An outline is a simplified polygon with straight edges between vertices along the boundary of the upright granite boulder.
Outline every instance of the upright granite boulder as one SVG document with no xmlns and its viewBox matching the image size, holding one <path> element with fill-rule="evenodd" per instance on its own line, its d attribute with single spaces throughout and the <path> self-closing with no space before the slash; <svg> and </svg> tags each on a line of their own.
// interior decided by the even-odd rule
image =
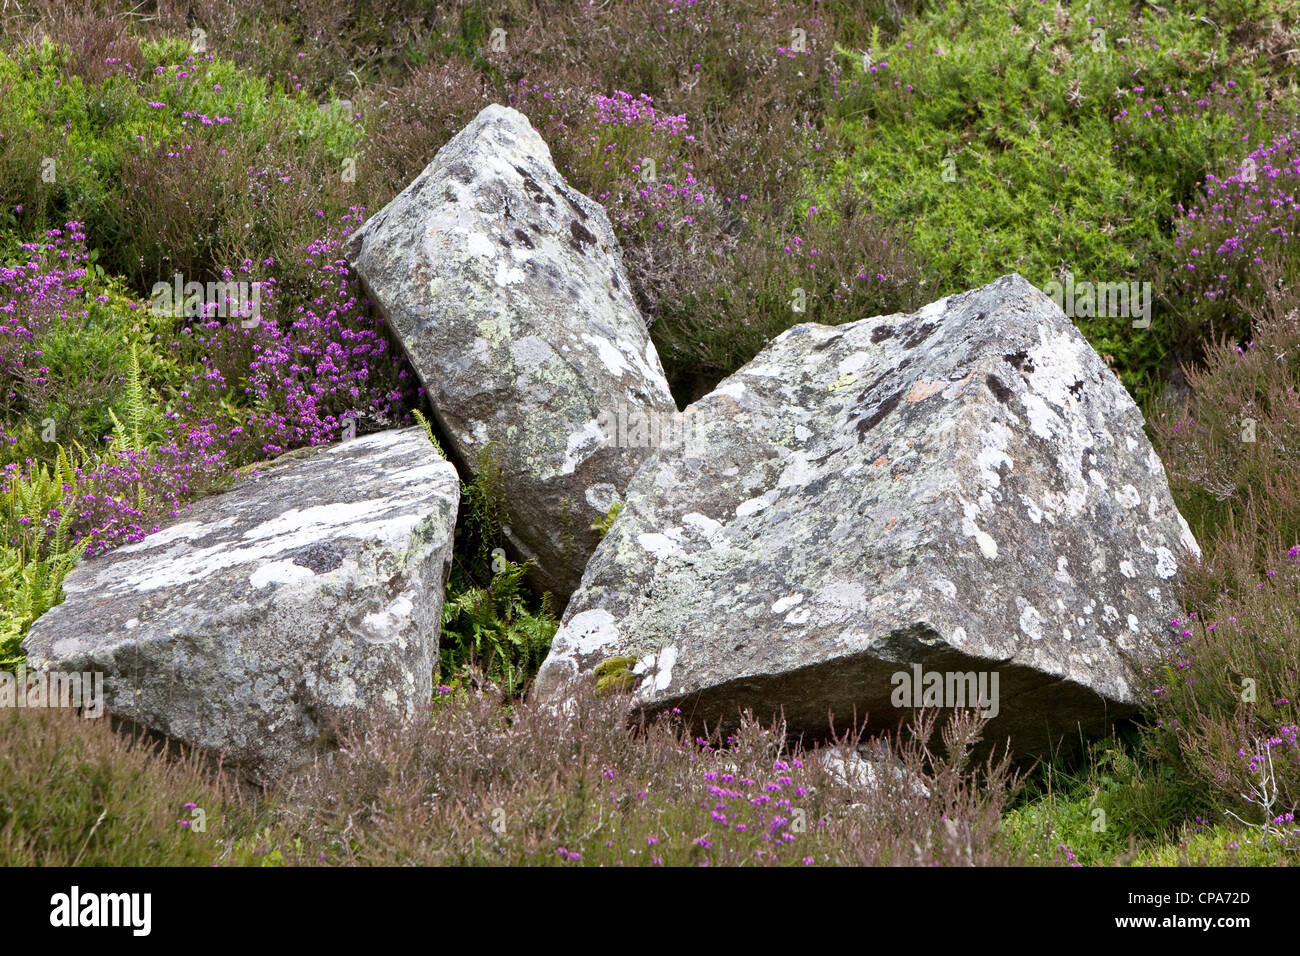
<svg viewBox="0 0 1300 956">
<path fill-rule="evenodd" d="M 65 600 L 35 622 L 23 643 L 29 668 L 103 672 L 107 711 L 181 741 L 225 756 L 255 782 L 268 782 L 309 758 L 334 727 L 355 719 L 404 719 L 432 697 L 432 674 L 438 658 L 443 590 L 449 572 L 459 493 L 457 475 L 418 428 L 377 433 L 333 446 L 285 456 L 227 492 L 198 501 L 180 520 L 139 542 L 86 561 L 64 580 Z"/>
<path fill-rule="evenodd" d="M 1011 743 L 1019 754 L 1041 754 L 1063 737 L 1101 730 L 1136 701 L 1132 662 L 1155 653 L 1176 610 L 1174 591 L 1179 553 L 1197 544 L 1171 499 L 1162 465 L 1143 433 L 1141 415 L 1121 385 L 1054 302 L 1013 274 L 975 291 L 950 296 L 909 315 L 892 315 L 835 327 L 806 324 L 791 328 L 684 414 L 684 426 L 645 464 L 628 489 L 626 504 L 587 569 L 535 684 L 542 698 L 561 698 L 571 677 L 594 673 L 610 687 L 622 680 L 646 712 L 677 706 L 688 716 L 727 726 L 746 707 L 764 719 L 781 709 L 792 732 L 825 735 L 831 713 L 839 729 L 869 714 L 873 727 L 892 730 L 908 705 L 979 706 L 990 719 L 985 740 Z"/>
<path fill-rule="evenodd" d="M 608 423 L 628 413 L 656 421 L 677 412 L 659 360 L 632 295 L 614 234 L 602 207 L 569 187 L 555 168 L 546 145 L 522 113 L 493 104 L 448 142 L 408 187 L 353 235 L 346 251 L 367 290 L 403 344 L 428 393 L 450 453 L 471 473 L 478 473 L 484 454 L 497 456 L 511 519 L 505 535 L 521 557 L 536 559 L 532 582 L 566 601 L 599 539 L 591 524 L 614 504 L 650 450 L 607 443 Z"/>
</svg>

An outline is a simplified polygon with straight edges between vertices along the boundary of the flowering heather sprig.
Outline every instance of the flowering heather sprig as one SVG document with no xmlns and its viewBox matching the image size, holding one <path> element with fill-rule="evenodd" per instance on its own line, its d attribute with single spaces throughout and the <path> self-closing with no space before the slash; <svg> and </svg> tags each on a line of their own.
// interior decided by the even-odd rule
<svg viewBox="0 0 1300 956">
<path fill-rule="evenodd" d="M 291 316 L 277 316 L 273 279 L 264 295 L 263 318 L 253 329 L 213 319 L 198 323 L 191 332 L 205 368 L 193 379 L 196 390 L 218 396 L 238 384 L 255 405 L 247 423 L 248 437 L 259 439 L 261 455 L 273 456 L 296 447 L 325 443 L 340 438 L 350 419 L 365 415 L 395 423 L 420 390 L 412 371 L 389 350 L 381 319 L 362 310 L 355 279 L 341 253 L 343 242 L 363 220 L 363 210 L 353 207 L 342 217 L 340 231 L 332 230 L 304 250 L 305 262 L 315 269 L 310 299 L 295 307 Z M 246 259 L 240 269 L 251 276 L 255 265 Z"/>
<path fill-rule="evenodd" d="M 595 111 L 597 123 L 608 125 L 628 125 L 649 124 L 653 131 L 682 136 L 687 142 L 695 138 L 688 134 L 685 114 L 656 116 L 652 97 L 645 93 L 637 97 L 623 91 L 615 91 L 612 96 L 596 95 Z"/>
<path fill-rule="evenodd" d="M 162 442 L 149 449 L 113 448 L 74 468 L 78 485 L 48 516 L 48 533 L 63 514 L 71 511 L 73 542 L 89 539 L 87 553 L 92 555 L 147 536 L 228 475 L 253 449 L 255 458 L 338 439 L 350 417 L 364 415 L 395 422 L 416 391 L 413 373 L 391 354 L 379 320 L 360 309 L 353 278 L 338 249 L 362 216 L 361 209 L 344 215 L 341 235 L 329 232 L 304 251 L 316 271 L 312 297 L 296 308 L 290 319 L 274 317 L 274 279 L 265 282 L 262 300 L 271 314 L 250 329 L 208 314 L 183 330 L 182 338 L 199 366 L 189 391 L 181 393 L 180 409 L 167 412 Z M 16 268 L 0 270 L 0 411 L 19 400 L 28 404 L 49 370 L 39 364 L 41 335 L 60 324 L 85 319 L 85 311 L 76 311 L 88 259 L 79 222 L 47 234 L 47 242 L 23 245 L 32 258 Z M 228 392 L 239 386 L 254 406 L 245 424 L 210 412 Z M 2 481 L 6 489 L 16 476 L 28 477 L 34 462 L 7 464 Z M 16 442 L 4 420 L 0 416 L 0 439 L 10 445 Z M 256 265 L 247 259 L 240 265 L 241 278 L 251 279 Z M 221 278 L 231 281 L 236 274 L 228 269 Z"/>
<path fill-rule="evenodd" d="M 50 369 L 42 362 L 41 336 L 54 327 L 86 318 L 86 310 L 75 308 L 84 291 L 81 280 L 85 277 L 89 260 L 82 223 L 68 222 L 65 229 L 52 229 L 45 234 L 46 242 L 24 243 L 20 248 L 30 256 L 27 261 L 12 268 L 0 267 L 0 434 L 9 445 L 18 441 L 2 428 L 12 410 L 37 403 L 47 395 Z"/>
<path fill-rule="evenodd" d="M 1207 174 L 1204 198 L 1183 213 L 1176 226 L 1175 244 L 1185 257 L 1178 265 L 1179 271 L 1202 300 L 1227 300 L 1237 290 L 1254 288 L 1260 268 L 1275 250 L 1293 250 L 1296 242 L 1296 217 L 1300 207 L 1300 131 L 1293 130 L 1251 151 L 1235 172 L 1222 178 Z"/>
<path fill-rule="evenodd" d="M 594 198 L 604 204 L 614 226 L 620 230 L 688 231 L 733 199 L 717 196 L 716 189 L 697 180 L 694 164 L 689 157 L 695 138 L 689 131 L 686 115 L 657 114 L 650 95 L 635 96 L 617 90 L 611 96 L 597 95 L 591 114 L 592 130 L 584 142 L 598 181 L 607 181 L 606 188 L 598 189 Z M 647 159 L 655 164 L 652 177 L 647 166 Z M 748 194 L 735 198 L 739 202 L 748 201 Z"/>
<path fill-rule="evenodd" d="M 122 544 L 135 542 L 158 530 L 164 520 L 180 515 L 188 504 L 228 476 L 227 453 L 240 431 L 208 422 L 167 428 L 164 441 L 154 449 L 113 449 L 89 463 L 74 465 L 77 492 L 65 485 L 65 496 L 46 517 L 44 530 L 47 537 L 52 534 L 62 514 L 72 512 L 71 532 L 73 544 L 88 539 L 86 555 L 95 555 Z M 15 478 L 26 479 L 35 465 L 29 458 L 24 467 L 14 463 L 5 466 L 0 484 L 0 492 L 6 491 Z M 143 508 L 139 507 L 141 488 L 144 492 Z"/>
</svg>

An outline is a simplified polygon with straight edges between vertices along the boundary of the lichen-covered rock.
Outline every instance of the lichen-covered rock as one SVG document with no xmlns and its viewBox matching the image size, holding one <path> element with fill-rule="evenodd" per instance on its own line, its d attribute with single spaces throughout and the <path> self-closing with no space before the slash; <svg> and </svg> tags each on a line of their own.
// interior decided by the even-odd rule
<svg viewBox="0 0 1300 956">
<path fill-rule="evenodd" d="M 30 668 L 103 672 L 107 708 L 112 714 L 226 757 L 256 782 L 268 782 L 310 756 L 335 726 L 355 718 L 404 719 L 432 696 L 432 674 L 438 658 L 443 590 L 449 567 L 460 488 L 454 468 L 439 456 L 420 427 L 379 433 L 274 462 L 225 493 L 200 500 L 177 522 L 140 541 L 84 562 L 64 581 L 65 600 L 35 622 L 23 643 Z"/>
<path fill-rule="evenodd" d="M 600 539 L 590 525 L 609 510 L 650 450 L 619 445 L 608 426 L 620 413 L 660 418 L 677 412 L 662 369 L 631 292 L 615 237 L 601 206 L 567 186 L 553 164 L 548 148 L 522 113 L 496 105 L 488 107 L 441 149 L 427 168 L 399 195 L 353 235 L 346 251 L 369 293 L 399 337 L 425 385 L 451 453 L 469 472 L 478 472 L 481 455 L 493 446 L 499 461 L 511 520 L 506 537 L 522 557 L 537 560 L 530 580 L 565 601 Z"/>
<path fill-rule="evenodd" d="M 1010 741 L 1019 754 L 1042 753 L 1061 737 L 1101 728 L 1136 700 L 1130 660 L 1154 652 L 1175 610 L 1174 587 L 1179 553 L 1197 545 L 1168 493 L 1163 466 L 1143 434 L 1141 415 L 1123 388 L 1057 306 L 1017 275 L 919 310 L 835 327 L 806 324 L 790 329 L 685 413 L 685 428 L 644 464 L 570 603 L 535 687 L 541 697 L 562 696 L 568 680 L 612 658 L 636 656 L 637 700 L 644 711 L 679 706 L 685 715 L 728 726 L 743 707 L 766 719 L 780 708 L 791 732 L 825 735 L 831 713 L 839 730 L 869 714 L 873 728 L 894 729 L 909 705 L 978 705 L 990 719 L 985 740 Z"/>
</svg>

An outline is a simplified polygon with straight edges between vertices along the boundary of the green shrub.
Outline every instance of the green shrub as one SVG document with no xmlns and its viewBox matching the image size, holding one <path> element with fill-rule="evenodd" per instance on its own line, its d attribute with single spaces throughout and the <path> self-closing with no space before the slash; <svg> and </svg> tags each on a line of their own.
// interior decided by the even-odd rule
<svg viewBox="0 0 1300 956">
<path fill-rule="evenodd" d="M 1133 747 L 1131 732 L 1089 744 L 1084 761 L 1068 765 L 1048 761 L 1030 777 L 1016 804 L 1004 815 L 1003 824 L 1008 839 L 1023 862 L 1032 864 L 1075 863 L 1082 865 L 1110 865 L 1118 861 L 1130 862 L 1141 852 L 1168 845 L 1194 818 L 1211 811 L 1205 799 L 1181 780 L 1168 765 L 1147 760 Z"/>
<path fill-rule="evenodd" d="M 871 50 L 867 72 L 857 51 L 844 50 L 849 70 L 833 109 L 843 140 L 853 146 L 840 165 L 879 215 L 913 225 L 909 241 L 930 267 L 926 277 L 937 295 L 979 286 L 1014 270 L 1039 287 L 1070 272 L 1080 281 L 1151 281 L 1157 296 L 1150 329 L 1134 330 L 1129 317 L 1079 318 L 1078 325 L 1099 352 L 1112 357 L 1124 383 L 1144 401 L 1157 393 L 1168 372 L 1180 314 L 1168 307 L 1167 275 L 1173 257 L 1172 220 L 1178 203 L 1188 202 L 1206 173 L 1218 167 L 1224 139 L 1260 136 L 1266 125 L 1250 106 L 1249 94 L 1197 108 L 1216 82 L 1233 81 L 1243 91 L 1260 90 L 1253 66 L 1206 20 L 1178 9 L 1138 8 L 1112 0 L 1077 9 L 1019 0 L 1008 4 L 947 2 Z"/>
</svg>

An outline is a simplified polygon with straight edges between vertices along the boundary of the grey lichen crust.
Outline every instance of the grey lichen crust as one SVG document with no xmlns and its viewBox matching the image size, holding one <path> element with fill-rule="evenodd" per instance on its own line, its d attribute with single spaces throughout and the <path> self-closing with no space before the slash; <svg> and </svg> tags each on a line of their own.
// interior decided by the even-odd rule
<svg viewBox="0 0 1300 956">
<path fill-rule="evenodd" d="M 835 327 L 806 324 L 791 328 L 685 413 L 686 428 L 644 465 L 628 489 L 626 504 L 588 566 L 536 683 L 541 697 L 561 697 L 570 679 L 616 657 L 637 657 L 637 702 L 648 711 L 676 706 L 712 724 L 730 724 L 745 706 L 764 718 L 781 709 L 793 732 L 826 733 L 831 712 L 839 729 L 869 713 L 874 727 L 892 729 L 902 714 L 891 706 L 892 676 L 918 662 L 927 671 L 996 671 L 1000 676 L 1000 710 L 986 736 L 1037 754 L 1081 725 L 1096 730 L 1135 702 L 1132 662 L 1154 653 L 1176 608 L 1174 590 L 1179 554 L 1198 547 L 1170 496 L 1163 467 L 1143 433 L 1141 415 L 1119 382 L 1052 300 L 1014 274 L 977 290 L 948 297 L 909 315 L 892 315 Z"/>
<path fill-rule="evenodd" d="M 256 782 L 269 782 L 309 756 L 335 724 L 359 717 L 408 717 L 430 699 L 439 646 L 442 590 L 448 573 L 460 490 L 454 468 L 437 454 L 420 427 L 373 434 L 266 467 L 225 493 L 198 501 L 181 519 L 139 542 L 83 562 L 64 582 L 66 600 L 35 622 L 23 644 L 31 668 L 104 672 L 108 711 L 181 741 L 224 754 Z"/>
<path fill-rule="evenodd" d="M 427 389 L 450 452 L 472 472 L 489 446 L 498 454 L 511 516 L 507 536 L 521 557 L 537 559 L 532 581 L 566 601 L 599 539 L 591 523 L 606 512 L 648 454 L 645 448 L 618 448 L 604 422 L 626 410 L 657 418 L 677 412 L 660 364 L 632 295 L 616 240 L 602 207 L 569 187 L 553 165 L 548 148 L 522 113 L 496 105 L 488 107 L 441 149 L 422 174 L 353 236 L 346 251 L 369 293 L 396 332 Z"/>
</svg>

